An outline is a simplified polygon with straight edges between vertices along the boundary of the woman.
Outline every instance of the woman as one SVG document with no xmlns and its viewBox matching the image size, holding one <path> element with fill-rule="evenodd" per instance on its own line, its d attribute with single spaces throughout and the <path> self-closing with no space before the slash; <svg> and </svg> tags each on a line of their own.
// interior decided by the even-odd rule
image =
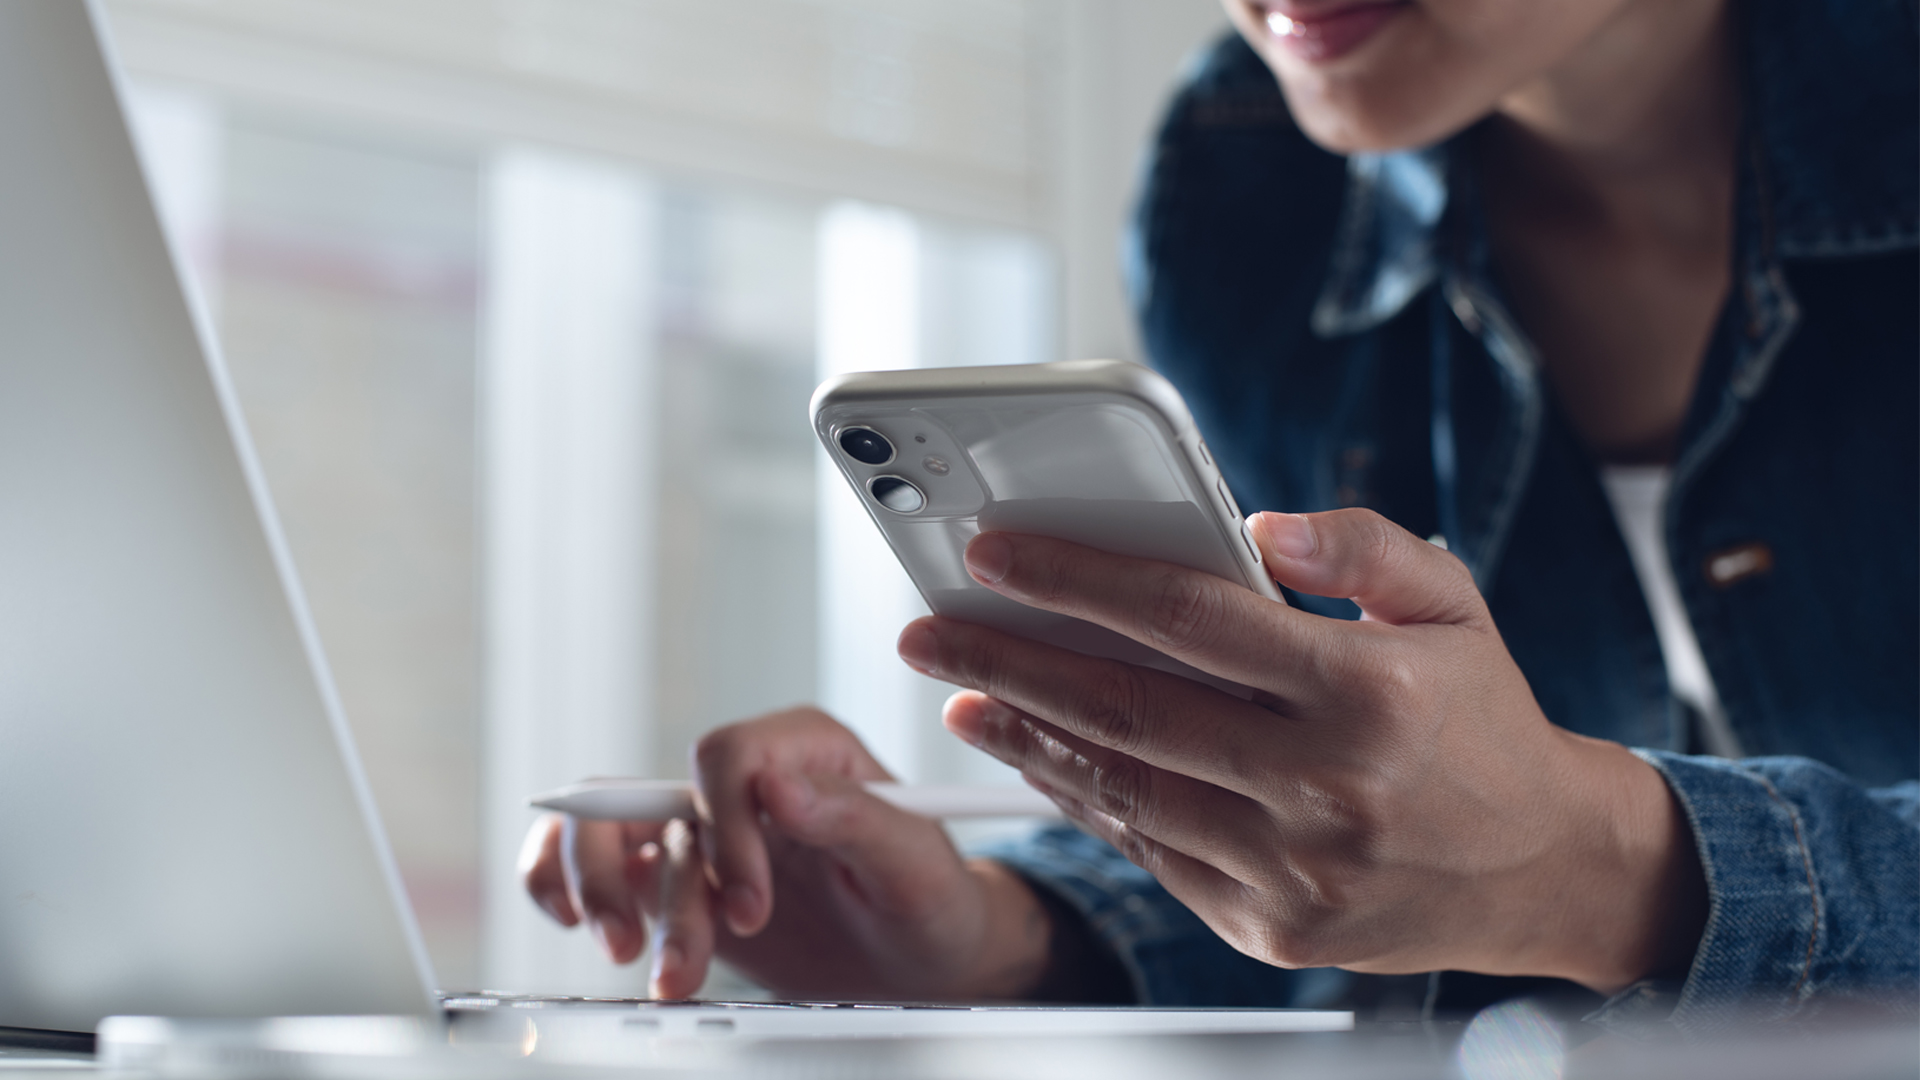
<svg viewBox="0 0 1920 1080">
<path fill-rule="evenodd" d="M 657 991 L 691 993 L 716 950 L 783 993 L 829 996 L 1294 1004 L 1341 981 L 1303 968 L 1552 977 L 1609 999 L 1602 1013 L 1707 1027 L 1730 1007 L 1773 1018 L 1861 1000 L 1912 1012 L 1920 976 L 1920 836 L 1916 680 L 1916 233 L 1919 214 L 1913 5 L 1796 0 L 1228 0 L 1240 38 L 1217 47 L 1173 104 L 1150 167 L 1129 267 L 1151 357 L 1185 392 L 1243 503 L 1322 513 L 1257 515 L 1253 532 L 1299 609 L 1270 604 L 1208 578 L 1031 537 L 981 536 L 967 553 L 974 577 L 1019 600 L 1094 619 L 1266 693 L 1250 704 L 1168 676 L 1047 650 L 937 618 L 908 626 L 899 649 L 908 664 L 962 686 L 945 715 L 955 734 L 1020 768 L 1082 825 L 964 863 L 935 827 L 861 794 L 856 782 L 883 774 L 850 734 L 819 713 L 796 711 L 721 730 L 699 747 L 699 827 L 538 826 L 528 840 L 528 888 L 564 924 L 588 918 L 616 961 L 636 957 L 650 916 Z"/>
</svg>

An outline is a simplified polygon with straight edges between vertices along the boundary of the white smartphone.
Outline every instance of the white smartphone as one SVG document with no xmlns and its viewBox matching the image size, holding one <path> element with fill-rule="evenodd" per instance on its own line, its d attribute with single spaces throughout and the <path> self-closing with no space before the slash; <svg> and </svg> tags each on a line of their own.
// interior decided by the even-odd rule
<svg viewBox="0 0 1920 1080">
<path fill-rule="evenodd" d="M 1017 603 L 974 582 L 962 563 L 966 542 L 984 530 L 1050 536 L 1121 555 L 1175 563 L 1234 582 L 1271 600 L 1281 600 L 1242 517 L 1179 393 L 1163 377 L 1142 365 L 1107 359 L 1039 364 L 851 373 L 827 380 L 814 393 L 810 412 L 815 431 L 934 613 L 1081 652 L 1167 670 L 1245 695 L 1245 691 L 1102 627 Z"/>
</svg>

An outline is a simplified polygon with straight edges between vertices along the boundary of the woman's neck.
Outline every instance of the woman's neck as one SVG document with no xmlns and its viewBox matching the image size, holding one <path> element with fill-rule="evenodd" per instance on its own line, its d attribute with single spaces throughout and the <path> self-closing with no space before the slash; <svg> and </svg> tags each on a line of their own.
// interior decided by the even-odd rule
<svg viewBox="0 0 1920 1080">
<path fill-rule="evenodd" d="M 1506 171 L 1562 212 L 1578 207 L 1612 225 L 1683 242 L 1700 239 L 1703 231 L 1716 232 L 1729 195 L 1728 178 L 1739 124 L 1739 95 L 1726 0 L 1629 0 L 1628 4 L 1565 62 L 1500 99 L 1490 137 Z"/>
<path fill-rule="evenodd" d="M 1517 316 L 1537 344 L 1548 381 L 1584 442 L 1604 462 L 1655 463 L 1672 459 L 1707 346 L 1731 281 L 1732 214 L 1740 101 L 1725 0 L 1633 0 L 1563 64 L 1505 97 L 1474 143 L 1496 258 Z"/>
</svg>

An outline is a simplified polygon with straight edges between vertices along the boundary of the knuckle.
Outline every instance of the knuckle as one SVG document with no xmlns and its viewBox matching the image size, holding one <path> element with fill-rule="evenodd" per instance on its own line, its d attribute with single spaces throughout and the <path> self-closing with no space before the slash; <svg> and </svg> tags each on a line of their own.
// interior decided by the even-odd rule
<svg viewBox="0 0 1920 1080">
<path fill-rule="evenodd" d="M 1349 771 L 1342 779 L 1340 794 L 1328 809 L 1332 834 L 1339 836 L 1342 861 L 1355 867 L 1365 867 L 1377 861 L 1379 852 L 1392 828 L 1392 823 L 1399 815 L 1399 802 L 1404 796 L 1400 778 L 1385 770 L 1363 768 Z"/>
<path fill-rule="evenodd" d="M 1401 796 L 1396 779 L 1384 771 L 1363 768 L 1346 770 L 1302 803 L 1315 815 L 1314 832 L 1319 843 L 1300 859 L 1303 866 L 1310 867 L 1311 894 L 1337 901 L 1348 889 L 1347 884 L 1381 861 L 1381 852 L 1391 830 L 1389 823 L 1396 813 L 1395 804 Z"/>
<path fill-rule="evenodd" d="M 1466 563 L 1457 555 L 1450 552 L 1439 552 L 1444 580 L 1443 586 L 1450 595 L 1449 607 L 1466 615 L 1466 621 L 1491 627 L 1491 621 L 1486 604 L 1486 600 Z"/>
<path fill-rule="evenodd" d="M 1406 649 L 1391 647 L 1376 650 L 1370 662 L 1366 684 L 1369 703 L 1379 712 L 1393 716 L 1424 713 L 1431 691 L 1423 668 Z"/>
<path fill-rule="evenodd" d="M 1224 905 L 1217 931 L 1240 951 L 1274 965 L 1289 968 L 1338 966 L 1354 959 L 1352 913 L 1363 908 L 1375 890 L 1365 867 L 1346 855 L 1347 838 L 1322 835 L 1313 846 L 1322 850 L 1313 853 L 1297 852 L 1278 861 L 1269 871 L 1243 883 L 1236 901 Z"/>
<path fill-rule="evenodd" d="M 1149 584 L 1145 631 L 1155 645 L 1167 650 L 1183 650 L 1204 646 L 1217 635 L 1223 616 L 1222 598 L 1218 590 L 1194 574 L 1173 570 L 1158 571 Z"/>
<path fill-rule="evenodd" d="M 1282 889 L 1262 902 L 1251 905 L 1235 927 L 1232 941 L 1241 951 L 1280 967 L 1293 968 L 1332 966 L 1338 961 L 1339 905 L 1328 902 L 1310 889 Z"/>
<path fill-rule="evenodd" d="M 1117 755 L 1095 766 L 1092 786 L 1098 810 L 1128 823 L 1140 823 L 1152 801 L 1153 780 L 1150 767 L 1133 758 Z"/>
<path fill-rule="evenodd" d="M 700 737 L 694 744 L 693 759 L 700 773 L 707 774 L 721 771 L 739 758 L 743 741 L 743 725 L 736 724 L 716 729 Z"/>
<path fill-rule="evenodd" d="M 1335 954 L 1330 950 L 1331 936 L 1327 930 L 1327 920 L 1316 917 L 1301 918 L 1297 917 L 1284 924 L 1265 927 L 1259 942 L 1263 957 L 1278 966 L 1297 969 L 1302 968 L 1330 966 L 1329 958 Z"/>
<path fill-rule="evenodd" d="M 1329 516 L 1333 525 L 1338 561 L 1341 567 L 1339 586 L 1342 590 L 1358 591 L 1366 579 L 1383 572 L 1390 573 L 1405 558 L 1404 530 L 1370 509 L 1351 508 L 1330 512 Z"/>
<path fill-rule="evenodd" d="M 1369 562 L 1383 568 L 1391 567 L 1399 563 L 1403 555 L 1402 537 L 1403 531 L 1384 518 L 1369 511 L 1363 522 L 1361 533 L 1362 542 Z"/>
<path fill-rule="evenodd" d="M 1024 772 L 1047 772 L 1054 769 L 1071 769 L 1079 756 L 1064 743 L 1026 717 L 1015 717 L 1003 722 L 989 723 L 986 743 L 998 749 L 1012 764 Z"/>
<path fill-rule="evenodd" d="M 1146 739 L 1146 716 L 1150 701 L 1150 692 L 1139 670 L 1126 663 L 1112 662 L 1101 666 L 1102 673 L 1083 700 L 1074 719 L 1087 737 L 1105 746 L 1131 756 L 1136 756 Z"/>
<path fill-rule="evenodd" d="M 1294 679 L 1301 687 L 1310 688 L 1301 692 L 1305 697 L 1340 704 L 1365 704 L 1356 698 L 1349 699 L 1351 693 L 1348 687 L 1357 685 L 1363 689 L 1365 685 L 1366 650 L 1351 635 L 1334 637 L 1322 647 L 1291 650 L 1284 659 Z"/>
<path fill-rule="evenodd" d="M 1159 874 L 1161 858 L 1158 847 L 1138 831 L 1117 821 L 1109 830 L 1109 842 L 1130 862 L 1151 874 Z"/>
<path fill-rule="evenodd" d="M 1284 931 L 1267 918 L 1257 916 L 1242 920 L 1230 933 L 1229 939 L 1239 951 L 1267 963 L 1284 968 L 1300 967 Z"/>
</svg>

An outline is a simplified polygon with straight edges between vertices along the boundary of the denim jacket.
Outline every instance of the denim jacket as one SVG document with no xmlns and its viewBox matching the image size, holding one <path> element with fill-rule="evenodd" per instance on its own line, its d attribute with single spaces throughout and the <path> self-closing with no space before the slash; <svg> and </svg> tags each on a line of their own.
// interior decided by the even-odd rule
<svg viewBox="0 0 1920 1080">
<path fill-rule="evenodd" d="M 1507 309 L 1460 138 L 1427 149 L 1339 158 L 1300 135 L 1271 76 L 1245 44 L 1228 38 L 1203 56 L 1171 108 L 1149 160 L 1126 266 L 1151 359 L 1186 395 L 1243 507 L 1295 511 L 1370 506 L 1422 536 L 1440 536 L 1471 568 L 1505 641 L 1551 721 L 1632 747 L 1663 775 L 1691 825 L 1711 894 L 1707 926 L 1683 986 L 1641 985 L 1605 1004 L 1595 1019 L 1662 1017 L 1696 1031 L 1741 1017 L 1798 1018 L 1861 999 L 1911 1015 L 1920 990 L 1920 374 L 1919 297 L 1920 143 L 1914 5 L 1902 0 L 1754 0 L 1737 8 L 1746 84 L 1731 287 L 1683 427 L 1663 522 L 1674 575 L 1733 729 L 1751 757 L 1736 761 L 1692 754 L 1690 716 L 1669 691 L 1654 625 L 1592 460 L 1543 385 L 1533 348 Z M 1306 1004 L 1340 972 L 1280 972 L 1234 952 L 1155 882 L 1103 843 L 1056 829 L 996 854 L 1083 917 L 1130 974 L 1137 999 L 1159 1003 Z M 1295 597 L 1320 614 L 1354 617 L 1350 602 Z"/>
</svg>

